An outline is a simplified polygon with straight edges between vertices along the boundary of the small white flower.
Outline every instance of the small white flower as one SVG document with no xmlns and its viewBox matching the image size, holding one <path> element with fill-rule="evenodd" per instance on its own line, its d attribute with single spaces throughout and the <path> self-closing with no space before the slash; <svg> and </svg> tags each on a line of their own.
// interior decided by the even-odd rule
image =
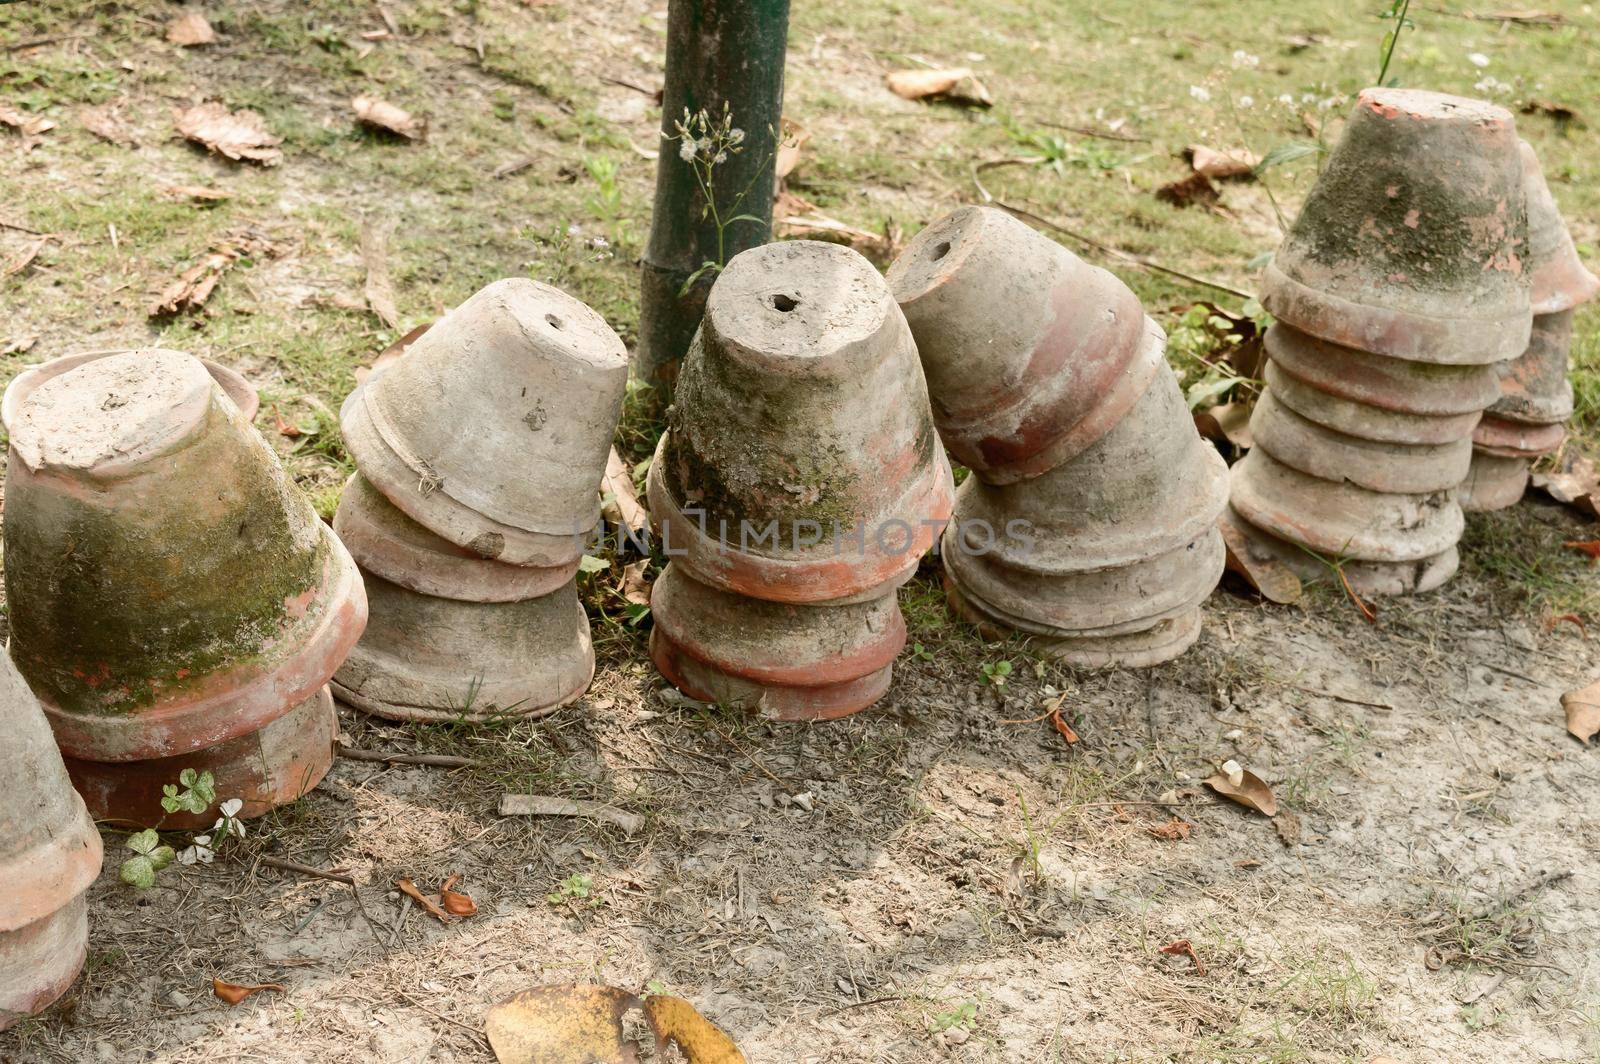
<svg viewBox="0 0 1600 1064">
<path fill-rule="evenodd" d="M 696 155 L 698 146 L 696 141 L 692 137 L 684 136 L 681 142 L 678 154 L 683 161 L 688 162 L 692 162 Z"/>
<path fill-rule="evenodd" d="M 1284 93 L 1277 98 L 1277 102 L 1285 106 L 1294 106 L 1294 99 L 1292 94 Z"/>
<path fill-rule="evenodd" d="M 1252 96 L 1248 95 L 1244 95 L 1239 98 L 1238 103 L 1239 107 L 1247 109 L 1253 107 L 1254 101 Z"/>
<path fill-rule="evenodd" d="M 1258 66 L 1260 61 L 1259 57 L 1241 49 L 1232 52 L 1232 62 L 1235 67 L 1242 68 L 1253 68 Z"/>
<path fill-rule="evenodd" d="M 1489 57 L 1482 53 L 1475 52 L 1468 54 L 1466 58 L 1474 65 L 1480 68 L 1487 67 L 1490 63 Z"/>
<path fill-rule="evenodd" d="M 1211 97 L 1210 91 L 1202 86 L 1195 85 L 1191 85 L 1189 91 L 1192 98 L 1202 102 L 1209 101 Z"/>
<path fill-rule="evenodd" d="M 731 147 L 742 143 L 745 138 L 745 133 L 742 129 L 734 128 L 729 133 L 727 142 Z"/>
</svg>

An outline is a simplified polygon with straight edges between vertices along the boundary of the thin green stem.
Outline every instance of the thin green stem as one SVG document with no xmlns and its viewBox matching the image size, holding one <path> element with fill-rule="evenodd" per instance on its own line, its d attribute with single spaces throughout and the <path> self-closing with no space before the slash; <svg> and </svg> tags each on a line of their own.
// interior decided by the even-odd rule
<svg viewBox="0 0 1600 1064">
<path fill-rule="evenodd" d="M 1389 37 L 1388 45 L 1383 58 L 1377 83 L 1379 87 L 1384 86 L 1390 64 L 1400 37 L 1407 24 L 1407 16 L 1410 0 L 1400 0 L 1398 5 L 1395 26 Z"/>
</svg>

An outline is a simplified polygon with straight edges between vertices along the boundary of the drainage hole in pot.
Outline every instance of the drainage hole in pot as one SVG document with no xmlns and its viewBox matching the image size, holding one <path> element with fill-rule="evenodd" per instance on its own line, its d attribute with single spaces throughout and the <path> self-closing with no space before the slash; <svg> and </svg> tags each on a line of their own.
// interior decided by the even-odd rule
<svg viewBox="0 0 1600 1064">
<path fill-rule="evenodd" d="M 932 251 L 931 259 L 936 262 L 946 256 L 951 251 L 951 244 L 947 241 L 936 244 Z"/>
<path fill-rule="evenodd" d="M 799 301 L 791 296 L 783 294 L 775 294 L 772 298 L 772 304 L 774 308 L 781 312 L 789 312 L 794 310 L 798 305 Z"/>
<path fill-rule="evenodd" d="M 546 322 L 554 328 L 559 330 L 563 328 L 563 323 L 560 318 L 553 314 L 547 314 L 545 317 Z"/>
</svg>

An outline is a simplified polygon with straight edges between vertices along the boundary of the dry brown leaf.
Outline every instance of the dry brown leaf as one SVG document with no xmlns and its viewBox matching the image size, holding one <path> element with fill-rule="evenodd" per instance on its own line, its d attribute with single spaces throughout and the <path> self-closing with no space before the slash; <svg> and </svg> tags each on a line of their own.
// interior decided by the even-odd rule
<svg viewBox="0 0 1600 1064">
<path fill-rule="evenodd" d="M 419 141 L 425 139 L 427 131 L 427 121 L 417 117 L 397 106 L 375 97 L 362 95 L 354 98 L 351 105 L 360 121 L 365 125 L 388 132 L 408 140 Z"/>
<path fill-rule="evenodd" d="M 26 353 L 34 347 L 40 338 L 37 334 L 20 337 L 0 344 L 0 356 Z"/>
<path fill-rule="evenodd" d="M 436 902 L 422 894 L 410 878 L 402 878 L 395 881 L 395 886 L 404 894 L 415 902 L 429 914 L 435 917 L 442 923 L 448 923 L 448 915 Z"/>
<path fill-rule="evenodd" d="M 991 106 L 994 101 L 989 91 L 970 68 L 914 69 L 894 71 L 884 77 L 889 90 L 907 100 L 940 99 L 986 107 Z"/>
<path fill-rule="evenodd" d="M 32 138 L 56 128 L 57 123 L 42 116 L 27 114 L 0 102 L 0 123 L 16 130 L 26 138 Z"/>
<path fill-rule="evenodd" d="M 369 222 L 363 225 L 360 238 L 362 256 L 366 269 L 366 277 L 363 294 L 373 312 L 386 327 L 393 329 L 398 327 L 399 314 L 387 262 L 388 239 L 394 227 L 392 222 L 377 224 Z"/>
<path fill-rule="evenodd" d="M 1249 179 L 1260 161 L 1256 155 L 1242 148 L 1219 150 L 1197 144 L 1188 146 L 1183 153 L 1194 171 L 1213 181 L 1226 180 Z"/>
<path fill-rule="evenodd" d="M 213 101 L 175 112 L 176 129 L 185 137 L 229 159 L 256 162 L 264 166 L 275 166 L 281 161 L 282 153 L 278 147 L 283 140 L 269 133 L 260 114 L 249 110 L 230 112 L 223 104 Z"/>
<path fill-rule="evenodd" d="M 1370 624 L 1377 625 L 1377 609 L 1375 605 L 1366 601 L 1358 594 L 1341 565 L 1335 567 L 1342 588 L 1350 601 Z"/>
<path fill-rule="evenodd" d="M 1169 841 L 1179 841 L 1189 838 L 1193 826 L 1178 817 L 1173 817 L 1167 823 L 1158 825 L 1147 825 L 1146 831 L 1155 837 Z"/>
<path fill-rule="evenodd" d="M 3 265 L 0 269 L 0 277 L 9 277 L 17 274 L 28 268 L 47 245 L 54 237 L 50 235 L 43 235 L 32 241 Z"/>
<path fill-rule="evenodd" d="M 1258 546 L 1254 540 L 1225 515 L 1219 524 L 1226 550 L 1226 569 L 1237 574 L 1269 601 L 1280 604 L 1294 604 L 1303 596 L 1303 586 L 1298 576 L 1286 565 Z"/>
<path fill-rule="evenodd" d="M 203 204 L 210 204 L 225 201 L 232 198 L 232 193 L 219 189 L 206 186 L 193 185 L 168 186 L 165 191 L 174 198 L 191 200 Z"/>
<path fill-rule="evenodd" d="M 1600 730 L 1600 679 L 1586 687 L 1568 692 L 1562 696 L 1561 703 L 1565 712 L 1568 732 L 1587 745 Z"/>
<path fill-rule="evenodd" d="M 536 795 L 506 793 L 502 795 L 499 806 L 499 816 L 540 816 L 585 817 L 612 824 L 630 836 L 643 829 L 644 817 L 603 803 L 583 800 L 573 800 Z"/>
<path fill-rule="evenodd" d="M 1217 442 L 1228 443 L 1241 450 L 1247 450 L 1254 446 L 1250 425 L 1253 404 L 1240 402 L 1228 402 L 1195 412 L 1193 417 L 1196 428 L 1202 436 Z"/>
<path fill-rule="evenodd" d="M 606 470 L 601 486 L 604 513 L 607 519 L 623 528 L 639 532 L 649 527 L 648 511 L 639 498 L 635 488 L 631 469 L 613 446 L 608 456 Z"/>
<path fill-rule="evenodd" d="M 214 43 L 216 39 L 216 35 L 209 21 L 198 11 L 189 11 L 168 21 L 165 38 L 171 43 L 184 47 L 190 47 Z"/>
<path fill-rule="evenodd" d="M 1562 545 L 1567 548 L 1576 550 L 1584 554 L 1590 559 L 1591 563 L 1600 562 L 1600 540 L 1592 540 L 1588 541 L 1567 541 Z"/>
<path fill-rule="evenodd" d="M 534 988 L 520 993 L 491 1008 L 485 1020 L 487 1038 L 499 1064 L 632 1064 L 640 1058 L 641 1045 L 624 1030 L 624 1018 L 636 1009 L 641 1011 L 655 1041 L 655 1059 L 664 1059 L 668 1042 L 675 1044 L 688 1064 L 743 1064 L 745 1059 L 728 1036 L 703 1017 L 687 1001 L 662 994 L 641 998 L 618 988 L 598 985 L 560 985 Z"/>
<path fill-rule="evenodd" d="M 1300 842 L 1301 836 L 1301 824 L 1299 818 L 1293 813 L 1285 811 L 1273 818 L 1273 824 L 1281 842 L 1287 848 L 1292 848 Z"/>
<path fill-rule="evenodd" d="M 808 213 L 816 210 L 815 205 L 801 197 L 785 189 L 780 189 L 774 198 L 773 213 L 773 219 L 775 223 L 782 222 L 794 216 Z"/>
<path fill-rule="evenodd" d="M 1175 941 L 1159 948 L 1159 952 L 1166 955 L 1187 956 L 1191 959 L 1195 966 L 1197 975 L 1205 975 L 1205 968 L 1189 939 L 1183 938 Z"/>
<path fill-rule="evenodd" d="M 1206 176 L 1199 172 L 1193 172 L 1185 178 L 1162 186 L 1154 193 L 1157 199 L 1180 208 L 1185 208 L 1194 205 L 1209 207 L 1220 203 L 1220 193 Z"/>
<path fill-rule="evenodd" d="M 122 118 L 106 106 L 81 108 L 77 113 L 78 122 L 92 134 L 110 143 L 129 148 L 138 147 L 138 140 L 128 128 Z"/>
<path fill-rule="evenodd" d="M 1521 113 L 1530 115 L 1536 114 L 1551 118 L 1559 127 L 1569 123 L 1581 126 L 1586 125 L 1581 117 L 1572 107 L 1544 99 L 1530 99 L 1521 107 Z"/>
<path fill-rule="evenodd" d="M 1060 711 L 1059 705 L 1050 712 L 1048 719 L 1055 729 L 1069 745 L 1075 744 L 1079 741 L 1079 737 L 1063 718 Z"/>
<path fill-rule="evenodd" d="M 619 590 L 625 601 L 633 604 L 648 606 L 650 602 L 650 583 L 645 577 L 645 572 L 649 559 L 641 559 L 623 567 L 622 578 Z"/>
<path fill-rule="evenodd" d="M 1593 460 L 1569 448 L 1556 469 L 1536 471 L 1531 478 L 1532 486 L 1545 492 L 1557 501 L 1570 506 L 1592 517 L 1600 518 L 1600 475 Z"/>
<path fill-rule="evenodd" d="M 800 239 L 815 239 L 845 244 L 881 265 L 890 261 L 900 252 L 901 234 L 898 226 L 886 225 L 884 233 L 878 234 L 857 228 L 819 214 L 793 215 L 781 220 L 780 228 L 784 236 Z"/>
<path fill-rule="evenodd" d="M 236 984 L 213 978 L 212 988 L 215 996 L 230 1005 L 236 1005 L 258 992 L 270 990 L 284 993 L 285 987 L 281 984 L 274 983 L 250 985 Z"/>
<path fill-rule="evenodd" d="M 811 138 L 811 133 L 785 116 L 782 120 L 782 135 L 775 155 L 774 168 L 776 180 L 780 183 L 792 173 L 800 163 L 804 146 Z"/>
<path fill-rule="evenodd" d="M 1274 816 L 1278 810 L 1277 800 L 1271 789 L 1254 773 L 1231 762 L 1227 762 L 1223 769 L 1206 780 L 1205 784 L 1217 793 L 1233 801 L 1270 817 Z"/>
<path fill-rule="evenodd" d="M 194 265 L 188 269 L 163 292 L 148 311 L 150 317 L 162 317 L 200 308 L 210 296 L 223 275 L 240 258 L 265 249 L 266 245 L 261 241 L 248 235 L 225 237 Z"/>
<path fill-rule="evenodd" d="M 461 879 L 461 875 L 452 875 L 445 880 L 440 889 L 441 906 L 450 914 L 459 917 L 470 917 L 477 913 L 477 906 L 469 895 L 451 889 Z"/>
</svg>

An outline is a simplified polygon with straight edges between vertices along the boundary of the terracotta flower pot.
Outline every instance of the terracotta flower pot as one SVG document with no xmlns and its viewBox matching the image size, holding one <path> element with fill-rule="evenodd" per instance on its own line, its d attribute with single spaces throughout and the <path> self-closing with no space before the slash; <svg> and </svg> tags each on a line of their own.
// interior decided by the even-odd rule
<svg viewBox="0 0 1600 1064">
<path fill-rule="evenodd" d="M 1306 583 L 1349 583 L 1351 590 L 1365 598 L 1430 592 L 1441 586 L 1455 574 L 1459 567 L 1459 551 L 1454 545 L 1436 554 L 1408 561 L 1361 560 L 1322 551 L 1312 551 L 1299 544 L 1271 535 L 1243 518 L 1231 506 L 1222 519 L 1248 541 L 1252 550 L 1277 560 Z"/>
<path fill-rule="evenodd" d="M 1565 424 L 1529 424 L 1486 414 L 1475 431 L 1473 437 L 1473 445 L 1480 452 L 1502 457 L 1535 458 L 1556 451 L 1566 437 Z"/>
<path fill-rule="evenodd" d="M 1279 539 L 1301 545 L 1329 558 L 1371 562 L 1417 562 L 1453 551 L 1465 524 L 1453 490 L 1410 494 L 1380 493 L 1345 482 L 1326 480 L 1294 470 L 1257 447 L 1231 468 L 1232 509 L 1249 524 Z"/>
<path fill-rule="evenodd" d="M 333 528 L 363 571 L 422 594 L 475 602 L 514 602 L 551 594 L 573 580 L 579 560 L 555 567 L 514 566 L 501 561 L 481 558 L 469 550 L 436 535 L 409 518 L 358 473 L 347 481 L 333 520 Z"/>
<path fill-rule="evenodd" d="M 522 601 L 471 602 L 419 593 L 369 573 L 366 578 L 372 619 L 364 636 L 340 667 L 332 686 L 337 698 L 359 709 L 388 719 L 442 721 L 544 716 L 580 697 L 587 689 L 596 666 L 588 622 L 572 579 L 555 592 Z"/>
<path fill-rule="evenodd" d="M 1401 359 L 1461 365 L 1487 364 L 1516 356 L 1526 347 L 1529 325 L 1529 236 L 1522 164 L 1512 114 L 1490 103 L 1414 89 L 1370 88 L 1360 94 L 1345 131 L 1266 274 L 1261 299 L 1273 316 L 1303 331 L 1346 346 Z"/>
<path fill-rule="evenodd" d="M 740 706 L 774 720 L 830 720 L 864 710 L 886 694 L 892 675 L 892 662 L 906 642 L 906 629 L 893 591 L 868 601 L 843 605 L 799 605 L 754 600 L 697 582 L 680 566 L 671 562 L 654 584 L 651 597 L 653 628 L 649 650 L 658 669 L 672 684 L 695 699 Z"/>
<path fill-rule="evenodd" d="M 318 692 L 359 636 L 366 618 L 366 601 L 354 563 L 282 469 L 273 453 L 197 360 L 174 352 L 141 352 L 98 358 L 37 384 L 24 398 L 3 405 L 12 446 L 4 513 L 6 593 L 10 612 L 13 658 L 43 704 L 64 753 L 80 760 L 124 762 L 176 757 L 255 733 Z"/>
<path fill-rule="evenodd" d="M 1462 482 L 1470 466 L 1472 446 L 1471 436 L 1440 444 L 1387 443 L 1338 432 L 1302 416 L 1278 401 L 1277 395 L 1269 386 L 1259 397 L 1249 423 L 1256 448 L 1269 453 L 1274 459 L 1301 472 L 1333 482 L 1345 481 L 1371 491 L 1413 494 L 1449 490 Z"/>
<path fill-rule="evenodd" d="M 0 406 L 0 417 L 9 423 L 14 411 L 35 389 L 46 381 L 94 360 L 116 355 L 146 356 L 169 353 L 166 349 L 140 348 L 136 349 L 114 349 L 86 352 L 63 356 L 29 368 L 18 374 L 7 388 Z M 227 397 L 238 407 L 245 421 L 253 421 L 259 410 L 259 396 L 253 384 L 235 370 L 206 359 L 200 359 L 202 364 Z"/>
<path fill-rule="evenodd" d="M 101 870 L 102 841 L 79 796 L 73 790 L 40 706 L 7 656 L 0 654 L 0 779 L 9 798 L 0 805 L 0 876 L 5 885 L 5 901 L 0 906 L 0 1030 L 45 1008 L 70 986 L 85 960 L 87 937 L 86 891 Z"/>
<path fill-rule="evenodd" d="M 1146 390 L 1163 358 L 1165 339 L 1130 290 L 1110 272 L 1090 265 L 1003 211 L 986 207 L 962 207 L 922 230 L 890 268 L 887 279 L 912 330 L 927 378 L 936 424 L 951 455 L 990 483 L 1006 483 L 1041 474 L 1082 452 L 1121 420 Z"/>
<path fill-rule="evenodd" d="M 1500 395 L 1500 371 L 1497 365 L 1454 366 L 1392 358 L 1325 341 L 1278 321 L 1266 331 L 1264 342 L 1270 365 L 1323 394 L 1391 413 L 1443 418 L 1474 418 Z"/>
<path fill-rule="evenodd" d="M 752 249 L 735 257 L 712 287 L 702 328 L 682 366 L 668 426 L 648 475 L 650 508 L 667 552 L 703 582 L 753 598 L 783 602 L 820 602 L 879 596 L 910 577 L 951 511 L 952 476 L 933 429 L 923 376 L 911 335 L 881 276 L 860 254 L 833 244 L 793 240 Z"/>
<path fill-rule="evenodd" d="M 1532 458 L 1498 455 L 1475 449 L 1468 477 L 1463 482 L 1458 493 L 1461 506 L 1466 512 L 1485 512 L 1501 510 L 1514 505 L 1520 501 L 1530 481 Z"/>
<path fill-rule="evenodd" d="M 405 514 L 438 535 L 483 557 L 520 565 L 558 568 L 581 557 L 583 538 L 600 520 L 598 489 L 621 408 L 627 377 L 627 354 L 619 338 L 593 310 L 556 289 L 525 279 L 504 279 L 485 287 L 414 340 L 405 353 L 355 392 L 341 408 L 341 425 L 348 448 L 365 478 Z"/>
<path fill-rule="evenodd" d="M 1276 401 L 1296 414 L 1335 432 L 1383 443 L 1439 446 L 1469 439 L 1482 416 L 1481 409 L 1462 414 L 1432 415 L 1390 410 L 1331 395 L 1284 370 L 1275 362 L 1268 360 L 1264 368 L 1264 378 L 1269 392 Z"/>
<path fill-rule="evenodd" d="M 1573 332 L 1573 312 L 1569 310 L 1535 317 L 1529 347 L 1519 358 L 1500 364 L 1500 396 L 1489 408 L 1489 413 L 1502 419 L 1536 425 L 1545 425 L 1565 422 L 1575 409 L 1573 388 L 1568 376 L 1568 364 Z"/>
<path fill-rule="evenodd" d="M 1532 313 L 1538 316 L 1554 314 L 1569 310 L 1593 298 L 1600 289 L 1600 280 L 1584 267 L 1578 256 L 1571 236 L 1544 176 L 1536 153 L 1526 141 L 1520 141 L 1519 148 L 1525 182 L 1529 233 L 1527 258 L 1531 285 Z"/>
</svg>

